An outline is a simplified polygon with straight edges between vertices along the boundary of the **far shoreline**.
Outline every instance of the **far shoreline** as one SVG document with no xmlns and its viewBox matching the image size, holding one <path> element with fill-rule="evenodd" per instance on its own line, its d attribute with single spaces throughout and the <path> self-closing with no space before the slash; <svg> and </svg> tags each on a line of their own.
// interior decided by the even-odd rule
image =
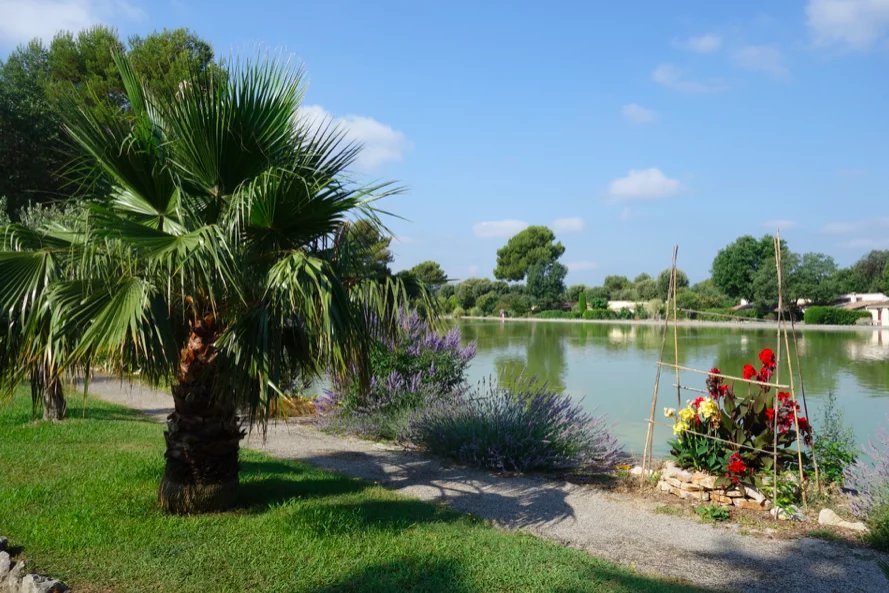
<svg viewBox="0 0 889 593">
<path fill-rule="evenodd" d="M 448 319 L 477 321 L 496 322 L 568 323 L 662 327 L 666 324 L 664 320 L 598 320 L 519 317 L 508 317 L 504 318 L 494 317 L 466 316 L 455 317 L 448 315 Z M 679 320 L 670 324 L 678 327 L 701 328 L 756 329 L 774 330 L 780 329 L 777 321 L 713 321 Z M 889 326 L 865 325 L 807 325 L 803 322 L 796 322 L 793 329 L 807 331 L 844 332 L 855 332 L 889 330 Z M 789 321 L 785 326 L 790 327 Z"/>
</svg>

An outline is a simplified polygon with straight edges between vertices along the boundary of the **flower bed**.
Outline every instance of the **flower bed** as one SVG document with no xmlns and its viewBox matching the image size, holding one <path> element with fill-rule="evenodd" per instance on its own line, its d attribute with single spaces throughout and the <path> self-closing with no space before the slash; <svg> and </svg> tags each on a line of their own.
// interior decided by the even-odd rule
<svg viewBox="0 0 889 593">
<path fill-rule="evenodd" d="M 666 468 L 659 485 L 660 489 L 680 496 L 751 509 L 769 510 L 772 504 L 761 492 L 768 492 L 781 503 L 787 496 L 781 491 L 798 490 L 799 479 L 789 487 L 783 476 L 789 472 L 796 474 L 807 467 L 809 460 L 807 450 L 811 445 L 812 429 L 806 417 L 800 415 L 800 407 L 790 392 L 773 392 L 771 381 L 778 366 L 772 349 L 766 348 L 759 353 L 760 369 L 746 363 L 739 374 L 741 378 L 729 384 L 719 368 L 712 368 L 706 380 L 706 396 L 698 397 L 679 410 L 667 407 L 664 411 L 666 417 L 674 419 L 673 431 L 675 438 L 670 444 L 674 462 Z M 773 481 L 776 473 L 780 477 L 776 486 Z M 797 443 L 804 445 L 797 450 Z"/>
</svg>

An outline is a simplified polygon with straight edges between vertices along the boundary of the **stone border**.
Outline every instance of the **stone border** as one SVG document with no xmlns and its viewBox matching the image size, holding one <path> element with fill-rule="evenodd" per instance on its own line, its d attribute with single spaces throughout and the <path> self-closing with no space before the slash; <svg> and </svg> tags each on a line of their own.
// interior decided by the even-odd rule
<svg viewBox="0 0 889 593">
<path fill-rule="evenodd" d="M 25 572 L 28 563 L 24 560 L 13 561 L 8 551 L 8 542 L 7 538 L 0 536 L 0 593 L 67 593 L 71 591 L 69 587 L 60 581 L 44 576 Z"/>
<path fill-rule="evenodd" d="M 752 488 L 739 486 L 728 489 L 716 487 L 717 477 L 703 472 L 692 472 L 680 468 L 672 461 L 666 461 L 661 468 L 661 478 L 657 485 L 660 491 L 667 492 L 684 499 L 689 499 L 704 502 L 709 502 L 722 506 L 732 506 L 749 510 L 770 511 L 773 507 L 772 502 L 763 494 Z"/>
</svg>

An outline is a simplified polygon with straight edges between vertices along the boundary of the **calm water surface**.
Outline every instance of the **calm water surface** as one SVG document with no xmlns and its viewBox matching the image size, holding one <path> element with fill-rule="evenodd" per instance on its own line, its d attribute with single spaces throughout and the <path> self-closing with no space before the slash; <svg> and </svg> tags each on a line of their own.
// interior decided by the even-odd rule
<svg viewBox="0 0 889 593">
<path fill-rule="evenodd" d="M 662 328 L 657 326 L 537 322 L 511 322 L 462 320 L 458 322 L 464 341 L 476 341 L 478 353 L 470 368 L 470 377 L 474 382 L 490 376 L 509 384 L 521 372 L 544 381 L 553 389 L 581 398 L 585 407 L 608 417 L 616 434 L 630 451 L 641 453 L 662 339 Z M 889 328 L 870 331 L 829 332 L 812 330 L 799 332 L 797 337 L 810 417 L 817 422 L 825 396 L 832 391 L 861 444 L 889 425 Z M 700 328 L 679 328 L 679 365 L 703 369 L 718 366 L 724 373 L 739 375 L 745 362 L 759 366 L 757 354 L 764 347 L 776 348 L 777 331 L 764 329 Z M 662 411 L 665 406 L 677 407 L 674 371 L 665 368 L 662 375 L 657 418 L 663 420 Z M 655 454 L 667 454 L 668 427 L 658 427 L 655 438 Z M 705 376 L 683 372 L 681 384 L 703 389 Z M 665 360 L 673 361 L 672 332 L 667 342 Z M 683 402 L 699 395 L 685 390 L 682 394 Z"/>
</svg>

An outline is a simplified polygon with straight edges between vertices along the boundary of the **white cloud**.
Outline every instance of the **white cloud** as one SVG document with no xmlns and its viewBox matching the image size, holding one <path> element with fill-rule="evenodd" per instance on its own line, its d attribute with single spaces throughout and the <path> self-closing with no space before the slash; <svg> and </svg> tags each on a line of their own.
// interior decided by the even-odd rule
<svg viewBox="0 0 889 593">
<path fill-rule="evenodd" d="M 348 141 L 360 143 L 363 147 L 357 157 L 354 165 L 357 170 L 368 172 L 386 163 L 400 161 L 411 145 L 403 133 L 370 117 L 355 115 L 347 115 L 340 117 L 334 117 L 320 105 L 307 105 L 300 108 L 300 117 L 310 128 L 329 123 L 343 131 Z"/>
<path fill-rule="evenodd" d="M 889 32 L 889 0 L 809 0 L 806 7 L 807 23 L 815 38 L 816 43 L 823 45 L 839 44 L 847 46 L 853 49 L 862 50 L 869 48 L 885 38 Z"/>
<path fill-rule="evenodd" d="M 718 79 L 713 79 L 705 81 L 694 80 L 686 77 L 684 72 L 673 64 L 662 64 L 653 70 L 651 77 L 653 81 L 667 88 L 681 92 L 692 93 L 712 93 L 725 91 L 728 87 L 724 82 Z"/>
<path fill-rule="evenodd" d="M 735 52 L 732 56 L 733 62 L 739 67 L 747 70 L 761 72 L 765 73 L 775 78 L 786 78 L 789 72 L 782 53 L 779 49 L 773 46 L 760 45 L 758 46 L 745 46 Z"/>
<path fill-rule="evenodd" d="M 680 43 L 681 46 L 691 51 L 698 53 L 710 53 L 719 49 L 722 44 L 722 39 L 719 35 L 708 33 L 701 35 L 692 37 Z"/>
<path fill-rule="evenodd" d="M 121 19 L 134 20 L 141 18 L 143 14 L 141 10 L 124 0 L 0 0 L 0 44 L 12 46 L 28 41 L 36 37 L 48 41 L 57 33 L 62 30 L 75 32 L 97 24 L 109 24 Z"/>
<path fill-rule="evenodd" d="M 508 238 L 525 229 L 529 224 L 524 221 L 512 219 L 503 219 L 505 220 L 479 222 L 473 225 L 473 232 L 477 238 Z"/>
<path fill-rule="evenodd" d="M 846 234 L 854 232 L 861 232 L 870 229 L 882 229 L 889 228 L 889 216 L 881 216 L 875 218 L 866 220 L 849 222 L 834 222 L 826 224 L 822 229 L 825 234 Z"/>
<path fill-rule="evenodd" d="M 681 184 L 678 180 L 669 178 L 659 168 L 647 168 L 649 169 L 630 170 L 625 177 L 614 179 L 609 186 L 609 193 L 614 199 L 621 200 L 654 199 L 668 197 L 680 192 Z"/>
<path fill-rule="evenodd" d="M 569 271 L 573 272 L 582 271 L 592 270 L 597 268 L 598 264 L 593 261 L 577 261 L 573 262 L 568 262 L 565 264 Z"/>
<path fill-rule="evenodd" d="M 570 217 L 566 218 L 560 218 L 553 221 L 551 225 L 554 232 L 561 233 L 573 233 L 582 231 L 585 227 L 585 223 L 583 219 L 579 217 Z"/>
<path fill-rule="evenodd" d="M 763 226 L 768 229 L 773 230 L 777 229 L 782 230 L 788 230 L 797 227 L 798 225 L 797 221 L 786 219 L 774 219 L 772 220 L 768 220 L 763 223 Z"/>
<path fill-rule="evenodd" d="M 622 106 L 621 111 L 622 116 L 628 121 L 635 124 L 644 124 L 656 121 L 657 115 L 654 111 L 643 107 L 635 103 L 631 103 Z"/>
</svg>

